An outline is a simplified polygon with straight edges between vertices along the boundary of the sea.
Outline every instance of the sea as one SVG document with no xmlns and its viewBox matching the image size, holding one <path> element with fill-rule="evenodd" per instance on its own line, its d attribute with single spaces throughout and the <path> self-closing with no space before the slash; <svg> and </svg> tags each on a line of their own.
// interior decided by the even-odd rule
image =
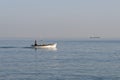
<svg viewBox="0 0 120 80">
<path fill-rule="evenodd" d="M 1 39 L 0 42 L 0 80 L 120 80 L 120 40 L 46 40 L 44 41 L 38 40 L 38 43 L 57 43 L 57 48 L 55 49 L 35 49 L 30 46 L 34 44 L 34 40 L 30 39 L 26 39 L 8 40 Z"/>
</svg>

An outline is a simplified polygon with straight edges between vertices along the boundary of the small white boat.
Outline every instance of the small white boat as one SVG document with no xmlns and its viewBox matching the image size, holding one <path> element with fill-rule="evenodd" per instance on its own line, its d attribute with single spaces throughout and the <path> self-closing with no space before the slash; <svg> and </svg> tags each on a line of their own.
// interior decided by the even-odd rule
<svg viewBox="0 0 120 80">
<path fill-rule="evenodd" d="M 57 44 L 58 43 L 53 43 L 55 44 L 46 44 L 36 45 L 32 45 L 32 47 L 37 48 L 56 48 Z"/>
<path fill-rule="evenodd" d="M 36 48 L 49 48 L 47 49 L 52 48 L 56 48 L 57 47 L 57 43 L 49 44 L 42 44 L 38 45 L 36 40 L 35 39 L 35 44 L 31 46 L 33 47 Z"/>
</svg>

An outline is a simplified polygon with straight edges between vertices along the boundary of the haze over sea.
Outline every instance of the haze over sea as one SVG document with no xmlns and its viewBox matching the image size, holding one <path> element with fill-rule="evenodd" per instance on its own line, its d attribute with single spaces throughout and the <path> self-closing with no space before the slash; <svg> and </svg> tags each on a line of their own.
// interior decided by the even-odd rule
<svg viewBox="0 0 120 80">
<path fill-rule="evenodd" d="M 41 49 L 35 49 L 30 47 L 30 45 L 34 43 L 34 40 L 26 40 L 22 39 L 24 40 L 0 40 L 0 80 L 120 80 L 120 40 L 76 40 L 78 41 L 73 40 L 69 41 L 65 40 L 61 41 L 63 40 L 56 41 L 58 40 L 46 40 L 45 43 L 47 42 L 50 43 L 57 42 L 58 46 L 57 45 L 57 50 Z M 42 41 L 38 40 L 39 43 Z"/>
</svg>

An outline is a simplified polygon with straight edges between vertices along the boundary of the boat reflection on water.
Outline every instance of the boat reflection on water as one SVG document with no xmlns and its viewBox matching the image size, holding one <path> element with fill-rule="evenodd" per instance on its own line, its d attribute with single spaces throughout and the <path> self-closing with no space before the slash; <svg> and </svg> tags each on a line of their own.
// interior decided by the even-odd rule
<svg viewBox="0 0 120 80">
<path fill-rule="evenodd" d="M 53 51 L 57 51 L 57 48 L 44 48 L 44 50 Z M 42 49 L 43 49 L 43 48 L 42 47 Z"/>
</svg>

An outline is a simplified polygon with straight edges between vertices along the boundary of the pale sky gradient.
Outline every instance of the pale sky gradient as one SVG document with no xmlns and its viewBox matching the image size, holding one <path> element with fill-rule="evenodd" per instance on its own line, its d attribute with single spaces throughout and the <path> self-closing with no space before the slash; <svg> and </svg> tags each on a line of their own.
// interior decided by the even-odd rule
<svg viewBox="0 0 120 80">
<path fill-rule="evenodd" d="M 47 38 L 47 39 L 56 38 L 65 39 L 63 38 L 69 39 L 67 38 L 76 39 L 83 38 L 87 38 L 90 36 L 100 36 L 106 38 L 120 38 L 120 0 L 0 0 L 0 38 L 14 37 L 21 38 L 29 38 L 27 37 L 36 38 Z"/>
</svg>

